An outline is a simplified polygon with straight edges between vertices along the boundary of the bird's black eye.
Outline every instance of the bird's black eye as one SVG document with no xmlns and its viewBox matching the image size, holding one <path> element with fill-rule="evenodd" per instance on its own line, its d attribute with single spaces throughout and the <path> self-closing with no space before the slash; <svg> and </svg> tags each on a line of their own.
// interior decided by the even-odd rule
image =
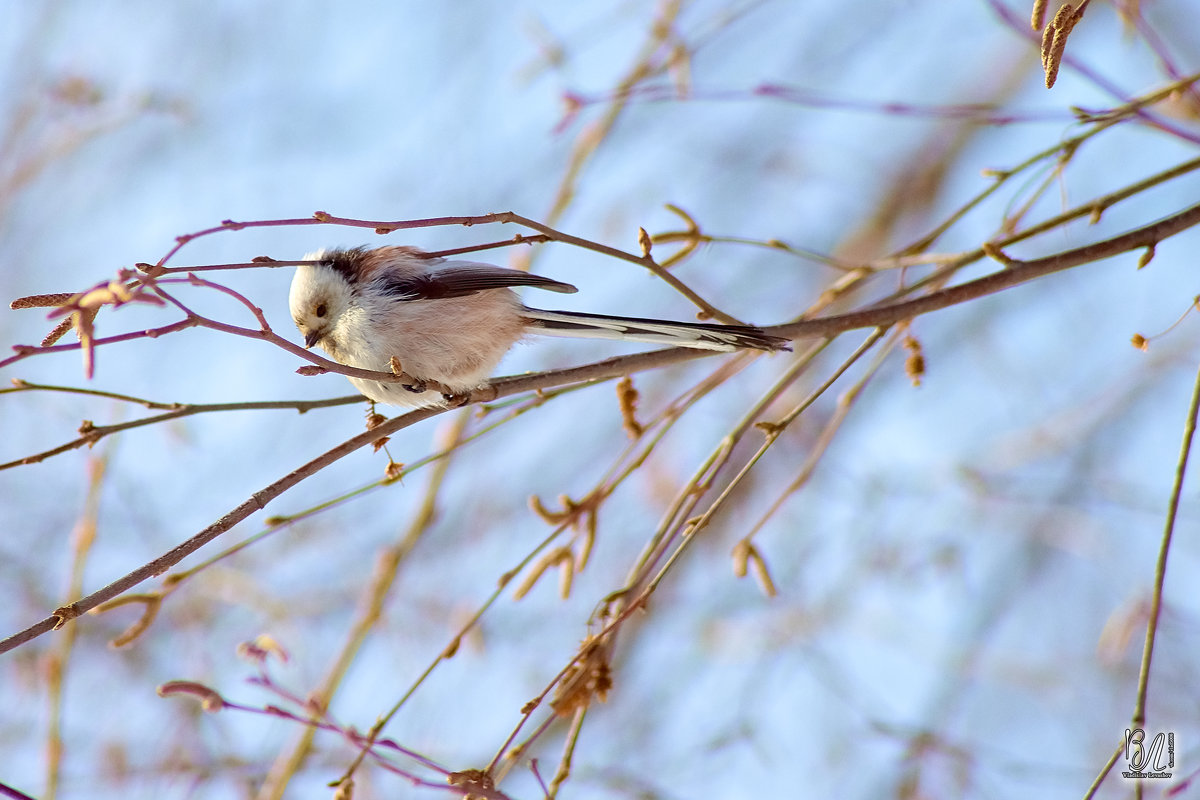
<svg viewBox="0 0 1200 800">
<path fill-rule="evenodd" d="M 318 305 L 315 312 L 318 317 L 323 317 L 327 314 L 327 309 L 326 305 L 322 303 L 323 304 Z"/>
</svg>

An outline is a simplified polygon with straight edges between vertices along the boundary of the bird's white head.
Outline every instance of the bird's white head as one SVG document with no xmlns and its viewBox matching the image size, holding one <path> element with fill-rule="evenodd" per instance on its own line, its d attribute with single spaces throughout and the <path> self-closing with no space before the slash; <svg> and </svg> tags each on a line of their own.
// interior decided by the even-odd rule
<svg viewBox="0 0 1200 800">
<path fill-rule="evenodd" d="M 319 343 L 328 353 L 331 349 L 333 335 L 353 299 L 353 290 L 346 276 L 329 264 L 308 264 L 298 266 L 295 271 L 289 294 L 290 313 L 305 342 L 305 346 L 310 348 Z M 305 260 L 321 260 L 326 254 L 324 249 L 305 256 Z"/>
</svg>

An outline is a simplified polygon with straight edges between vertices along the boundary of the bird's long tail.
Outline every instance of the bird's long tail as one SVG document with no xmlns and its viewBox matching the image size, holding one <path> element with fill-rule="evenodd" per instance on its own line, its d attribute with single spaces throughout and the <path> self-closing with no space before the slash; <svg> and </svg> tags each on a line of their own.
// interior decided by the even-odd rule
<svg viewBox="0 0 1200 800">
<path fill-rule="evenodd" d="M 723 351 L 732 351 L 743 348 L 771 351 L 789 349 L 788 340 L 768 334 L 758 327 L 699 323 L 673 322 L 643 318 L 608 316 L 561 311 L 547 311 L 525 307 L 524 312 L 530 326 L 540 334 L 566 337 L 611 339 Z"/>
</svg>

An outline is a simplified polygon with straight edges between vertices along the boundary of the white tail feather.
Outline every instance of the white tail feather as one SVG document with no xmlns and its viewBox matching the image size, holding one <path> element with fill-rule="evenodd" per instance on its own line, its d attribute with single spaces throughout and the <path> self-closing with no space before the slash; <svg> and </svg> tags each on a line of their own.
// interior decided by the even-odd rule
<svg viewBox="0 0 1200 800">
<path fill-rule="evenodd" d="M 526 308 L 525 314 L 537 332 L 546 335 L 580 338 L 596 338 L 629 341 L 723 351 L 732 351 L 743 348 L 766 350 L 786 349 L 786 340 L 771 336 L 757 327 L 693 323 L 680 323 L 640 318 L 607 316 Z"/>
</svg>

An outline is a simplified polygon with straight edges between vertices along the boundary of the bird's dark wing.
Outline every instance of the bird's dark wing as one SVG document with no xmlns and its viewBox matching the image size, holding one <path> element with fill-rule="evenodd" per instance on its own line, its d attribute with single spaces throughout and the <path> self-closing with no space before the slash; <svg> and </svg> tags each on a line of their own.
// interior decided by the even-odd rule
<svg viewBox="0 0 1200 800">
<path fill-rule="evenodd" d="M 419 275 L 402 277 L 380 277 L 376 279 L 385 292 L 401 300 L 424 300 L 460 297 L 492 289 L 516 286 L 531 286 L 561 293 L 573 293 L 577 291 L 576 286 L 538 275 L 482 263 L 464 262 L 451 262 Z"/>
</svg>

